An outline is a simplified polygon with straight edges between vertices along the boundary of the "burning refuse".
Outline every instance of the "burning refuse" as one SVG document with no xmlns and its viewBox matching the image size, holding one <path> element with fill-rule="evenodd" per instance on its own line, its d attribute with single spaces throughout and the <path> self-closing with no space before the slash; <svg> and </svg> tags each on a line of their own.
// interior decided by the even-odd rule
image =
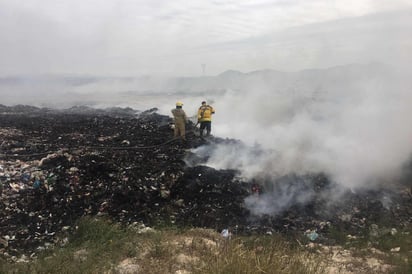
<svg viewBox="0 0 412 274">
<path fill-rule="evenodd" d="M 271 233 L 272 231 L 306 233 L 311 240 L 328 242 L 328 230 L 331 226 L 344 227 L 354 235 L 362 228 L 368 229 L 373 226 L 375 232 L 389 220 L 402 228 L 410 224 L 412 213 L 412 201 L 410 191 L 404 183 L 388 189 L 383 188 L 353 192 L 331 182 L 325 174 L 320 173 L 301 175 L 293 174 L 277 177 L 260 176 L 249 180 L 239 170 L 231 169 L 218 170 L 205 165 L 210 157 L 206 152 L 217 146 L 241 146 L 238 141 L 211 137 L 207 140 L 196 137 L 193 132 L 193 123 L 188 126 L 187 143 L 183 144 L 173 139 L 169 124 L 171 118 L 157 114 L 155 110 L 139 113 L 131 109 L 98 110 L 83 108 L 60 110 L 42 109 L 24 106 L 9 107 L 1 106 L 0 123 L 1 149 L 0 168 L 1 192 L 0 209 L 0 246 L 6 257 L 25 253 L 34 255 L 47 246 L 65 243 L 63 235 L 72 232 L 75 223 L 81 216 L 92 215 L 108 216 L 124 224 L 139 222 L 150 225 L 163 221 L 179 225 L 206 227 L 230 233 Z M 334 196 L 339 197 L 339 201 L 330 198 Z"/>
</svg>

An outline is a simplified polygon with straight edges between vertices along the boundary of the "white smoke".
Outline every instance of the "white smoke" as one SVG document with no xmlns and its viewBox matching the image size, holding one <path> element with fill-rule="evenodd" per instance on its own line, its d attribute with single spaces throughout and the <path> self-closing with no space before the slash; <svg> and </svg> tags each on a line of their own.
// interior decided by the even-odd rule
<svg viewBox="0 0 412 274">
<path fill-rule="evenodd" d="M 215 103 L 216 112 L 212 131 L 218 136 L 231 137 L 243 141 L 244 145 L 225 144 L 199 149 L 195 152 L 201 153 L 207 151 L 209 158 L 207 165 L 220 169 L 239 169 L 244 177 L 251 179 L 257 176 L 270 176 L 275 179 L 290 174 L 326 173 L 332 181 L 342 186 L 353 189 L 373 186 L 384 183 L 390 184 L 399 173 L 403 164 L 410 158 L 412 149 L 412 124 L 409 120 L 412 114 L 410 103 L 412 99 L 412 82 L 397 70 L 376 64 L 364 66 L 350 66 L 321 71 L 301 73 L 279 85 L 268 88 L 241 90 L 229 92 Z"/>
<path fill-rule="evenodd" d="M 315 195 L 314 191 L 311 187 L 313 184 L 310 178 L 291 176 L 286 176 L 277 183 L 272 185 L 273 189 L 266 191 L 259 195 L 254 194 L 249 196 L 245 199 L 245 204 L 251 211 L 255 215 L 276 215 L 294 205 L 303 205 L 311 200 Z"/>
</svg>

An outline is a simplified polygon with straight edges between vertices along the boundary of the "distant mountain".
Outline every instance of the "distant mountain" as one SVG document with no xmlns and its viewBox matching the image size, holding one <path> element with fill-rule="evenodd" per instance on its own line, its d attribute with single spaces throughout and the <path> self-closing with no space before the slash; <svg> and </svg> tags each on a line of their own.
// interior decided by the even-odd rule
<svg viewBox="0 0 412 274">
<path fill-rule="evenodd" d="M 40 96 L 57 98 L 61 95 L 82 100 L 80 96 L 85 95 L 91 96 L 106 94 L 141 95 L 168 94 L 188 94 L 192 95 L 198 93 L 218 94 L 230 90 L 247 92 L 262 89 L 278 92 L 289 93 L 298 91 L 303 93 L 308 92 L 331 90 L 340 91 L 352 86 L 354 87 L 361 82 L 377 83 L 391 79 L 393 82 L 398 75 L 397 71 L 386 65 L 379 63 L 353 64 L 322 69 L 310 69 L 294 72 L 285 72 L 267 69 L 244 73 L 236 70 L 228 70 L 216 76 L 192 77 L 179 77 L 171 78 L 150 76 L 132 77 L 103 77 L 66 75 L 26 76 L 0 77 L 0 91 L 4 98 L 14 98 L 15 102 L 23 97 L 27 98 Z"/>
</svg>

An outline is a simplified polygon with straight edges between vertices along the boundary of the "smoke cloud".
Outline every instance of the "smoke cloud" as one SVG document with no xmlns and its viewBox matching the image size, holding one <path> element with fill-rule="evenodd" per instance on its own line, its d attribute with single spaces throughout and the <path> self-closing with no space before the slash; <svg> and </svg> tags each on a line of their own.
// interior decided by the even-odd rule
<svg viewBox="0 0 412 274">
<path fill-rule="evenodd" d="M 229 92 L 214 105 L 217 111 L 214 126 L 215 134 L 222 136 L 229 136 L 243 141 L 245 146 L 218 145 L 212 148 L 208 165 L 218 168 L 241 168 L 245 177 L 252 178 L 263 173 L 278 177 L 291 173 L 304 174 L 311 172 L 326 172 L 336 182 L 350 188 L 369 186 L 379 184 L 399 173 L 402 164 L 409 159 L 411 150 L 412 125 L 408 121 L 412 111 L 409 105 L 412 96 L 410 92 L 411 82 L 398 73 L 375 64 L 367 66 L 352 66 L 316 72 L 305 72 L 292 77 L 281 86 L 277 85 L 270 89 L 264 89 Z"/>
<path fill-rule="evenodd" d="M 228 92 L 215 103 L 216 114 L 213 128 L 215 135 L 230 137 L 241 140 L 241 143 L 227 143 L 198 148 L 195 153 L 208 159 L 206 164 L 217 169 L 239 169 L 247 180 L 263 178 L 271 180 L 277 189 L 258 198 L 251 196 L 245 202 L 255 214 L 276 214 L 292 204 L 302 204 L 309 200 L 313 193 L 308 189 L 301 189 L 307 182 L 297 185 L 278 180 L 292 174 L 300 176 L 317 173 L 326 174 L 330 180 L 340 188 L 355 191 L 359 189 L 395 185 L 401 175 L 403 166 L 410 158 L 412 150 L 412 125 L 409 121 L 412 113 L 409 103 L 412 99 L 411 89 L 412 82 L 405 72 L 379 64 L 345 66 L 317 71 L 305 71 L 294 74 L 284 74 L 283 79 L 271 88 L 263 88 L 253 89 L 253 84 L 245 89 Z"/>
</svg>

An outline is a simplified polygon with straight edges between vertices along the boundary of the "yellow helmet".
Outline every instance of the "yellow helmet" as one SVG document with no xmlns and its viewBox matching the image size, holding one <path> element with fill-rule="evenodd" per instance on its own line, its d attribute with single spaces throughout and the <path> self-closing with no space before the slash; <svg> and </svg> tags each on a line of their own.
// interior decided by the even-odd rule
<svg viewBox="0 0 412 274">
<path fill-rule="evenodd" d="M 176 106 L 180 106 L 179 107 L 183 106 L 183 103 L 179 101 L 177 103 L 176 101 Z"/>
</svg>

